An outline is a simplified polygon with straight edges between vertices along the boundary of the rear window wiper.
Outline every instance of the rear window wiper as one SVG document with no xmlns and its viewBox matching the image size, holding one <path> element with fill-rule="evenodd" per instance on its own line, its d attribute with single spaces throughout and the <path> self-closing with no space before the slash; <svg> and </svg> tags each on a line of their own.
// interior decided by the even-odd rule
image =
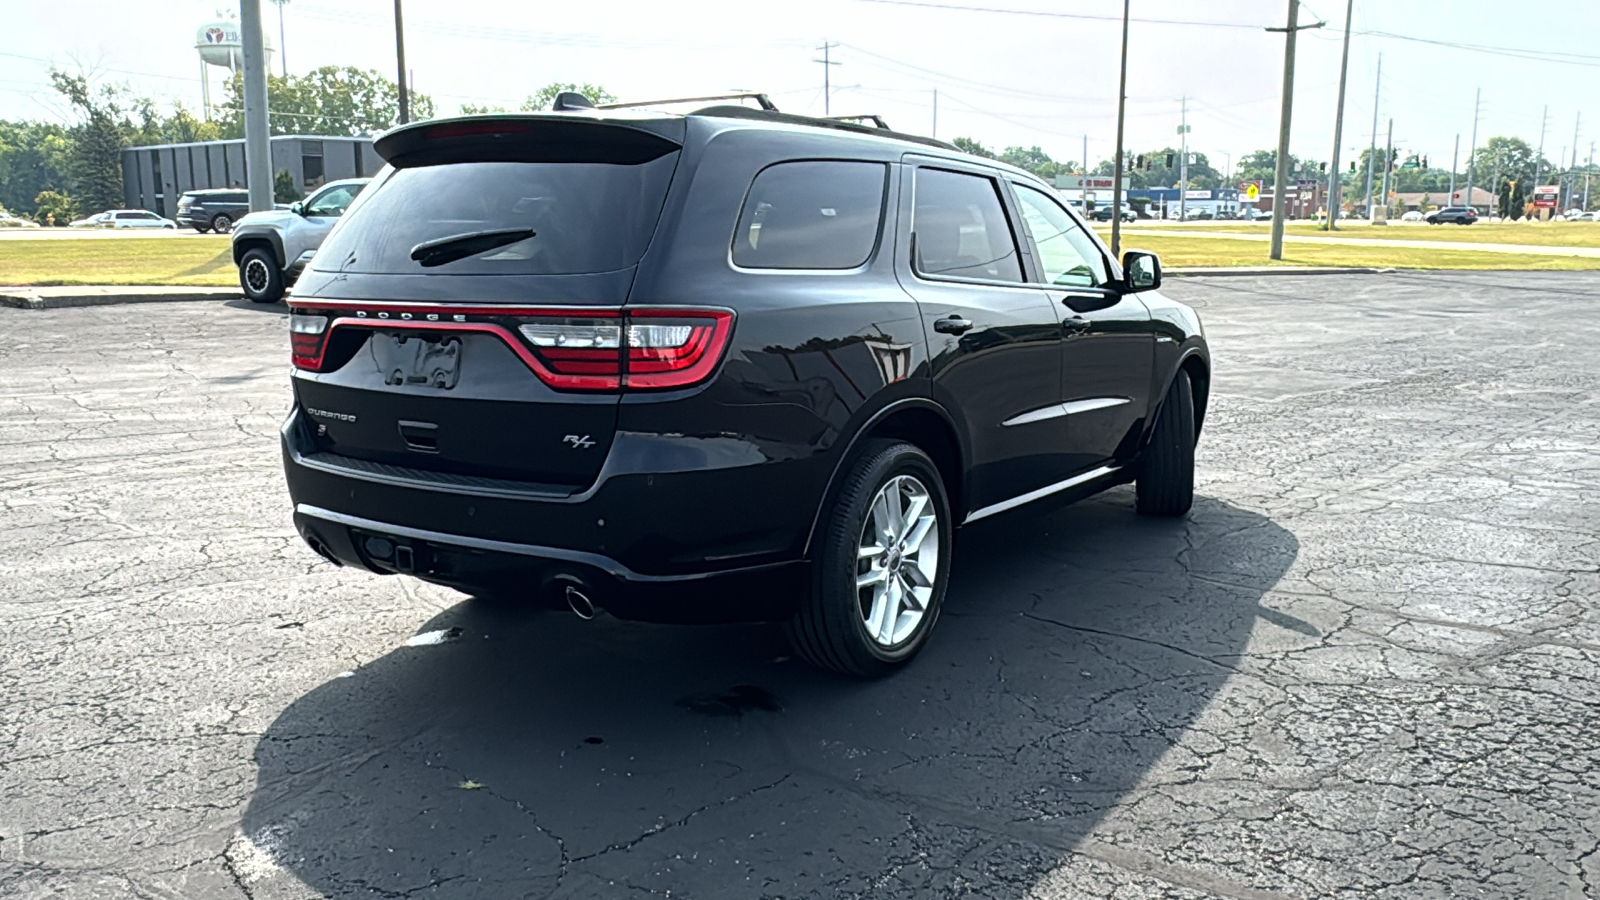
<svg viewBox="0 0 1600 900">
<path fill-rule="evenodd" d="M 537 233 L 531 229 L 507 229 L 501 230 L 475 232 L 444 237 L 420 243 L 412 248 L 410 258 L 417 261 L 424 267 L 438 266 L 534 237 Z"/>
</svg>

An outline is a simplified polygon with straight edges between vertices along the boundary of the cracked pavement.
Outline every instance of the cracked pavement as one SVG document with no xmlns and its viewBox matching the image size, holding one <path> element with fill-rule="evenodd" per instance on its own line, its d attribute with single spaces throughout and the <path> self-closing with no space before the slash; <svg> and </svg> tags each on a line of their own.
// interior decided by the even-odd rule
<svg viewBox="0 0 1600 900">
<path fill-rule="evenodd" d="M 1573 272 L 1174 279 L 1167 291 L 1201 310 L 1217 360 L 1194 515 L 1183 523 L 1139 519 L 1125 487 L 1067 509 L 1018 511 L 963 531 L 940 632 L 910 670 L 876 684 L 840 680 L 792 661 L 774 628 L 643 626 L 469 601 L 445 589 L 329 567 L 295 538 L 277 461 L 276 427 L 288 404 L 283 314 L 241 304 L 148 304 L 0 314 L 0 527 L 10 551 L 0 563 L 0 898 L 475 897 L 900 898 L 1600 898 L 1600 321 L 1591 314 L 1600 276 Z"/>
</svg>

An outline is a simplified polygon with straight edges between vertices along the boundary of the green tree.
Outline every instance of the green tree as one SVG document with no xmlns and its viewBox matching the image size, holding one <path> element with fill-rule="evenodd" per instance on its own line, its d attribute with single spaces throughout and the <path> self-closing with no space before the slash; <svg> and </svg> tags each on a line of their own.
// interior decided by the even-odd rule
<svg viewBox="0 0 1600 900">
<path fill-rule="evenodd" d="M 79 216 L 79 211 L 76 201 L 67 194 L 55 191 L 47 190 L 39 193 L 33 200 L 34 213 L 33 219 L 42 225 L 53 223 L 57 225 L 66 225 Z"/>
<path fill-rule="evenodd" d="M 73 194 L 82 208 L 99 211 L 121 206 L 123 194 L 121 152 L 127 143 L 127 131 L 133 126 L 128 115 L 126 89 L 113 86 L 102 86 L 97 90 L 91 87 L 86 77 L 52 69 L 51 78 L 55 87 L 78 113 L 81 122 L 70 130 L 71 146 L 69 178 Z"/>
<path fill-rule="evenodd" d="M 1234 169 L 1234 177 L 1236 181 L 1259 181 L 1265 186 L 1270 187 L 1275 185 L 1277 156 L 1276 150 L 1258 150 L 1241 157 Z M 1327 175 L 1319 162 L 1306 158 L 1297 157 L 1291 154 L 1288 177 L 1292 181 L 1306 179 L 1325 179 Z"/>
<path fill-rule="evenodd" d="M 1006 163 L 1031 172 L 1047 180 L 1053 179 L 1056 175 L 1071 171 L 1071 165 L 1053 160 L 1042 148 L 1035 146 L 1028 148 L 1015 146 L 1007 148 L 999 155 L 999 159 Z"/>
<path fill-rule="evenodd" d="M 301 199 L 302 195 L 296 187 L 291 173 L 287 170 L 280 170 L 275 173 L 273 182 L 274 188 L 274 200 L 278 203 L 290 203 Z"/>
<path fill-rule="evenodd" d="M 72 148 L 67 129 L 57 124 L 20 121 L 0 121 L 0 205 L 19 214 L 32 214 L 35 199 L 41 191 L 63 191 L 67 190 Z"/>
<path fill-rule="evenodd" d="M 1178 187 L 1183 174 L 1179 149 L 1171 147 L 1165 147 L 1156 150 L 1133 154 L 1133 165 L 1124 171 L 1129 177 L 1129 187 L 1135 189 Z M 1211 167 L 1206 154 L 1190 151 L 1194 161 L 1188 167 L 1188 189 L 1210 189 L 1222 186 L 1221 174 Z M 1096 167 L 1093 174 L 1107 176 L 1114 174 L 1114 160 L 1103 160 Z M 1168 165 L 1169 158 L 1173 161 Z"/>
<path fill-rule="evenodd" d="M 968 137 L 957 137 L 950 142 L 959 150 L 972 155 L 996 160 L 999 156 L 975 139 Z"/>
<path fill-rule="evenodd" d="M 565 83 L 558 82 L 547 85 L 525 99 L 519 111 L 530 112 L 548 111 L 559 93 L 569 91 L 580 93 L 596 104 L 601 105 L 617 102 L 617 97 L 603 87 L 591 84 Z M 496 105 L 463 104 L 460 108 L 461 115 L 504 114 L 510 111 L 504 107 Z"/>
<path fill-rule="evenodd" d="M 1504 136 L 1495 136 L 1487 139 L 1470 157 L 1468 163 L 1474 170 L 1474 181 L 1478 184 L 1489 184 L 1497 169 L 1502 178 L 1532 185 L 1536 170 L 1547 174 L 1554 168 L 1548 159 L 1541 158 L 1534 148 L 1521 138 Z"/>
<path fill-rule="evenodd" d="M 271 134 L 301 134 L 339 136 L 365 136 L 385 131 L 398 123 L 398 86 L 376 70 L 351 67 L 325 66 L 302 75 L 268 76 L 269 125 Z M 243 88 L 242 73 L 229 81 L 217 124 L 223 137 L 238 139 L 243 136 Z M 425 94 L 411 93 L 411 116 L 417 120 L 433 118 L 434 102 Z"/>
<path fill-rule="evenodd" d="M 617 102 L 617 97 L 601 86 L 585 83 L 558 83 L 548 84 L 525 99 L 521 107 L 521 111 L 546 111 L 550 109 L 557 95 L 565 90 L 582 94 L 592 102 L 598 105 Z"/>
</svg>

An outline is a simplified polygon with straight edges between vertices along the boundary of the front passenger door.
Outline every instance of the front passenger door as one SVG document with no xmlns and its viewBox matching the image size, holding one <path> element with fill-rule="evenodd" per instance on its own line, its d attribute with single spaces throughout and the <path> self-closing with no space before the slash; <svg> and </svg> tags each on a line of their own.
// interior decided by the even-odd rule
<svg viewBox="0 0 1600 900">
<path fill-rule="evenodd" d="M 1061 405 L 1067 439 L 1068 468 L 1077 473 L 1110 462 L 1138 430 L 1149 410 L 1154 351 L 1154 335 L 1149 311 L 1137 296 L 1121 294 L 1116 273 L 1098 242 L 1059 202 L 1033 185 L 1012 182 L 1034 259 L 1033 278 L 1045 287 L 1060 318 L 1063 331 Z"/>
</svg>

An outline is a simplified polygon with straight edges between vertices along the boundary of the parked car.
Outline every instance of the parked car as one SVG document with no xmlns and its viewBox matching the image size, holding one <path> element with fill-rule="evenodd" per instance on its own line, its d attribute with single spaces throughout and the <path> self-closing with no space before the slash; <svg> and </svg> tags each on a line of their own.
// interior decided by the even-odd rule
<svg viewBox="0 0 1600 900">
<path fill-rule="evenodd" d="M 1259 219 L 1270 218 L 1270 215 L 1263 213 L 1254 207 L 1242 206 L 1237 210 L 1235 217 L 1236 219 L 1244 221 L 1255 221 Z"/>
<path fill-rule="evenodd" d="M 1109 222 L 1113 219 L 1111 206 L 1107 205 L 1096 209 L 1092 212 L 1090 217 L 1096 221 Z M 1123 203 L 1120 215 L 1123 222 L 1134 222 L 1138 217 L 1131 204 Z"/>
<path fill-rule="evenodd" d="M 1418 222 L 1424 220 L 1424 212 L 1417 210 L 1409 210 L 1400 215 L 1400 220 L 1404 222 Z"/>
<path fill-rule="evenodd" d="M 1584 216 L 1586 211 L 1576 208 L 1566 210 L 1563 214 L 1563 219 L 1567 221 L 1580 221 Z"/>
<path fill-rule="evenodd" d="M 198 232 L 214 231 L 219 234 L 225 234 L 231 231 L 235 223 L 249 213 L 248 191 L 240 189 L 209 189 L 186 192 L 179 199 L 176 220 L 181 225 L 194 228 Z"/>
<path fill-rule="evenodd" d="M 287 287 L 293 284 L 323 241 L 371 179 L 359 178 L 329 182 L 306 199 L 282 209 L 252 213 L 239 220 L 233 230 L 232 255 L 239 270 L 241 287 L 247 299 L 259 303 L 275 303 L 282 297 Z"/>
<path fill-rule="evenodd" d="M 121 209 L 108 211 L 73 221 L 70 227 L 87 227 L 151 229 L 176 229 L 176 223 L 147 210 L 137 209 Z"/>
<path fill-rule="evenodd" d="M 619 617 L 657 621 L 779 620 L 805 660 L 850 674 L 881 675 L 920 651 L 941 612 L 957 528 L 1045 498 L 1065 502 L 1132 481 L 1140 513 L 1180 517 L 1191 508 L 1195 443 L 1206 411 L 1211 361 L 1196 313 L 1162 294 L 1158 258 L 1135 250 L 1118 260 L 1048 184 L 1029 173 L 934 140 L 822 119 L 723 105 L 675 116 L 606 111 L 485 116 L 414 123 L 379 136 L 374 146 L 388 164 L 312 259 L 289 300 L 294 406 L 280 433 L 295 523 L 304 541 L 330 561 L 380 574 L 405 573 L 482 597 L 546 600 L 589 618 L 598 606 Z"/>
<path fill-rule="evenodd" d="M 1425 221 L 1429 224 L 1453 224 L 1468 225 L 1476 223 L 1478 216 L 1474 208 L 1453 206 L 1441 208 L 1425 214 Z"/>
<path fill-rule="evenodd" d="M 16 216 L 6 211 L 0 210 L 0 228 L 36 228 L 40 227 L 38 223 L 26 218 Z"/>
</svg>

